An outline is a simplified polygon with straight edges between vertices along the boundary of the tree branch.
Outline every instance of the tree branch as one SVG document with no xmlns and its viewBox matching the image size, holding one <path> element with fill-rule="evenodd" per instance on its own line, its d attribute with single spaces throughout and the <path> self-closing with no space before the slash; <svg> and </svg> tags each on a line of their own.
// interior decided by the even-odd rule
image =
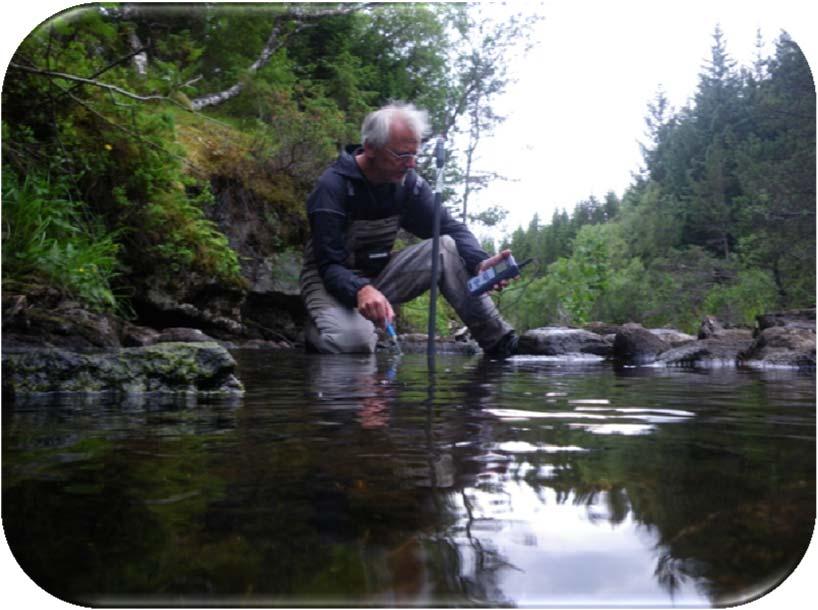
<svg viewBox="0 0 818 610">
<path fill-rule="evenodd" d="M 175 100 L 166 96 L 154 95 L 142 96 L 113 85 L 97 80 L 64 73 L 30 67 L 12 62 L 8 65 L 10 67 L 41 76 L 45 76 L 96 86 L 121 95 L 140 101 L 166 101 L 171 102 L 181 107 L 185 107 Z"/>
<path fill-rule="evenodd" d="M 286 13 L 284 17 L 296 19 L 300 21 L 290 35 L 314 25 L 313 21 L 325 17 L 343 15 L 358 11 L 371 6 L 377 3 L 355 3 L 346 5 L 342 8 L 319 10 L 302 10 L 294 9 Z M 281 33 L 283 21 L 279 18 L 273 27 L 267 40 L 258 57 L 246 70 L 246 74 L 254 74 L 268 63 L 272 56 L 285 43 L 281 38 Z M 244 87 L 244 83 L 239 82 L 222 91 L 201 96 L 190 101 L 192 109 L 198 111 L 205 107 L 220 104 L 240 94 Z"/>
<path fill-rule="evenodd" d="M 189 106 L 167 96 L 157 95 L 142 96 L 117 86 L 90 78 L 27 66 L 11 61 L 9 67 L 41 76 L 62 79 L 86 85 L 93 85 L 138 101 L 167 101 L 185 109 L 197 111 L 207 106 L 218 105 L 238 95 L 244 89 L 244 83 L 239 82 L 220 92 L 199 97 L 191 101 Z M 323 17 L 343 15 L 358 11 L 372 6 L 377 3 L 350 3 L 340 8 L 320 10 L 304 10 L 295 9 L 285 13 L 285 17 L 301 21 L 291 34 L 315 25 L 313 22 Z M 247 72 L 253 74 L 265 66 L 273 55 L 285 42 L 280 39 L 283 21 L 278 19 L 257 59 L 248 67 Z M 106 67 L 103 71 L 137 55 L 145 50 L 141 48 Z M 115 11 L 108 11 L 109 16 L 123 16 L 124 13 L 115 15 Z M 191 84 L 199 79 L 195 79 L 186 84 Z"/>
<path fill-rule="evenodd" d="M 100 76 L 105 72 L 119 65 L 141 53 L 145 53 L 146 47 L 140 47 L 142 48 L 135 49 L 130 53 L 110 63 L 97 71 L 87 78 L 91 79 L 95 79 Z M 79 83 L 68 90 L 64 90 L 57 99 L 63 95 L 74 92 L 74 91 L 83 85 Z"/>
</svg>

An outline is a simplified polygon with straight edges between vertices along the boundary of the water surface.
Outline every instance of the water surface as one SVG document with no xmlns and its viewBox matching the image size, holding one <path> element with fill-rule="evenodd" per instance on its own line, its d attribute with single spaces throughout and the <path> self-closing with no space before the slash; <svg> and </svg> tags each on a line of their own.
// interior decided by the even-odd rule
<svg viewBox="0 0 818 610">
<path fill-rule="evenodd" d="M 597 605 L 729 605 L 760 594 L 781 581 L 799 563 L 812 534 L 815 515 L 815 376 L 786 371 L 616 369 L 606 363 L 523 358 L 500 364 L 477 357 L 438 356 L 431 374 L 424 355 L 326 356 L 248 350 L 235 353 L 248 394 L 240 400 L 206 402 L 168 398 L 52 397 L 3 404 L 3 523 L 7 539 L 22 568 L 41 586 L 58 597 L 80 604 L 311 605 Z"/>
</svg>

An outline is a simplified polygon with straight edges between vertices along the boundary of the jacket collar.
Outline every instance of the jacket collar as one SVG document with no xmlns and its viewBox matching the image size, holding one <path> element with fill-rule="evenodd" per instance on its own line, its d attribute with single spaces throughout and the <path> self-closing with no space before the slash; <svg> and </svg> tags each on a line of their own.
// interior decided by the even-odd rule
<svg viewBox="0 0 818 610">
<path fill-rule="evenodd" d="M 355 155 L 363 148 L 359 145 L 349 145 L 342 150 L 338 158 L 333 165 L 333 170 L 340 175 L 354 179 L 360 180 L 364 180 L 364 176 L 355 160 Z"/>
</svg>

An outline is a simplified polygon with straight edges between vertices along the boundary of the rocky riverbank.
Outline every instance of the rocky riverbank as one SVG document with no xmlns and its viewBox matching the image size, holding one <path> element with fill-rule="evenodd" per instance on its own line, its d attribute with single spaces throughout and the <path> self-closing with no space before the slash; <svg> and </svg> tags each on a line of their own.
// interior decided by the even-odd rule
<svg viewBox="0 0 818 610">
<path fill-rule="evenodd" d="M 758 316 L 756 328 L 725 328 L 716 318 L 708 317 L 703 320 L 696 336 L 667 328 L 646 328 L 637 323 L 617 324 L 591 323 L 582 328 L 564 327 L 544 327 L 529 330 L 521 334 L 518 351 L 520 355 L 548 356 L 557 358 L 586 357 L 592 356 L 626 366 L 711 367 L 725 367 L 814 369 L 816 363 L 815 308 L 770 313 Z M 470 354 L 480 352 L 479 348 L 465 336 L 440 341 L 441 352 Z M 401 336 L 403 351 L 420 352 L 426 349 L 426 335 Z"/>
<path fill-rule="evenodd" d="M 304 349 L 297 339 L 262 337 L 254 334 L 221 332 L 217 338 L 191 326 L 160 328 L 136 325 L 112 314 L 94 313 L 47 290 L 37 295 L 3 295 L 3 332 L 2 341 L 3 391 L 6 396 L 45 392 L 113 392 L 129 395 L 154 392 L 211 395 L 240 395 L 244 390 L 235 373 L 235 362 L 228 350 L 236 348 L 277 349 Z M 553 327 L 538 328 L 521 333 L 519 348 L 521 354 L 565 357 L 591 355 L 623 365 L 702 367 L 726 366 L 735 367 L 815 369 L 815 309 L 773 312 L 758 317 L 756 328 L 725 328 L 714 317 L 703 320 L 697 337 L 671 329 L 649 329 L 637 324 L 612 325 L 597 323 L 581 328 Z M 439 352 L 473 354 L 480 350 L 467 334 L 439 340 Z M 400 339 L 404 352 L 423 352 L 426 348 L 426 335 L 402 335 Z M 298 337 L 298 330 L 289 321 L 291 337 Z"/>
<path fill-rule="evenodd" d="M 75 302 L 63 299 L 54 291 L 45 290 L 29 295 L 3 295 L 2 388 L 4 397 L 56 392 L 115 393 L 128 396 L 151 393 L 208 396 L 237 396 L 243 393 L 243 386 L 236 376 L 236 362 L 225 347 L 195 328 L 170 328 L 161 330 L 135 325 L 115 315 L 88 311 Z M 278 348 L 281 344 L 269 341 L 269 347 Z"/>
<path fill-rule="evenodd" d="M 528 331 L 521 336 L 520 351 L 524 353 L 559 356 L 569 354 L 592 354 L 613 360 L 618 364 L 693 367 L 715 367 L 719 366 L 761 368 L 782 367 L 800 369 L 814 369 L 816 363 L 815 308 L 770 313 L 758 316 L 756 328 L 726 328 L 714 318 L 708 317 L 702 321 L 697 337 L 671 329 L 648 329 L 639 324 L 630 323 L 619 326 L 599 324 L 593 324 L 584 329 L 547 327 Z"/>
</svg>

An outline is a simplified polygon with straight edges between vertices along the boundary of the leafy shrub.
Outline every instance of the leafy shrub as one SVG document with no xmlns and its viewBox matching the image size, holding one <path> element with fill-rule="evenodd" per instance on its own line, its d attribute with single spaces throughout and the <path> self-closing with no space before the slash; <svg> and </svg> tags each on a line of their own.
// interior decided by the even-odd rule
<svg viewBox="0 0 818 610">
<path fill-rule="evenodd" d="M 532 279 L 514 282 L 495 297 L 500 311 L 504 318 L 518 330 L 535 328 L 554 323 L 567 323 L 566 317 L 560 308 L 560 300 L 556 284 L 551 277 L 541 277 Z"/>
<path fill-rule="evenodd" d="M 89 170 L 80 177 L 81 186 L 92 196 L 92 209 L 118 230 L 123 248 L 122 259 L 135 273 L 170 275 L 182 273 L 198 273 L 212 276 L 226 283 L 241 283 L 238 258 L 217 226 L 204 215 L 205 208 L 213 203 L 213 195 L 208 182 L 201 182 L 185 172 L 184 158 L 175 138 L 175 118 L 172 112 L 151 113 L 146 106 L 129 109 L 129 119 L 137 131 L 124 132 L 98 120 L 87 119 L 83 129 L 62 138 L 75 152 L 75 159 L 83 160 Z M 111 113 L 120 112 L 115 108 L 110 108 Z"/>
<path fill-rule="evenodd" d="M 401 332 L 427 333 L 428 329 L 430 292 L 426 292 L 411 301 L 401 304 L 397 322 Z M 449 336 L 462 324 L 454 311 L 442 296 L 438 296 L 436 307 L 436 315 L 435 326 L 438 336 Z"/>
<path fill-rule="evenodd" d="M 628 322 L 641 320 L 651 291 L 645 280 L 645 268 L 640 258 L 630 258 L 624 266 L 612 273 L 607 282 L 607 290 L 599 295 L 592 311 L 592 319 L 620 324 Z"/>
<path fill-rule="evenodd" d="M 709 291 L 720 282 L 735 275 L 735 266 L 732 261 L 720 259 L 697 245 L 684 248 L 671 249 L 666 257 L 656 258 L 647 267 L 645 279 L 645 289 L 644 310 L 642 322 L 653 326 L 671 325 L 686 332 L 695 332 L 704 316 L 710 313 L 705 305 L 705 299 Z"/>
<path fill-rule="evenodd" d="M 117 303 L 111 288 L 111 281 L 117 274 L 117 253 L 119 248 L 112 233 L 107 233 L 101 224 L 88 220 L 84 204 L 71 200 L 65 187 L 42 176 L 30 174 L 21 182 L 12 168 L 3 168 L 2 203 L 3 217 L 2 265 L 4 286 L 24 287 L 40 281 L 48 283 L 98 309 L 112 309 Z"/>
<path fill-rule="evenodd" d="M 778 295 L 774 280 L 769 273 L 757 268 L 740 270 L 735 281 L 725 284 L 715 285 L 706 295 L 703 305 L 705 311 L 715 316 L 724 322 L 735 325 L 741 324 L 749 326 L 754 325 L 757 316 L 776 307 Z"/>
</svg>

